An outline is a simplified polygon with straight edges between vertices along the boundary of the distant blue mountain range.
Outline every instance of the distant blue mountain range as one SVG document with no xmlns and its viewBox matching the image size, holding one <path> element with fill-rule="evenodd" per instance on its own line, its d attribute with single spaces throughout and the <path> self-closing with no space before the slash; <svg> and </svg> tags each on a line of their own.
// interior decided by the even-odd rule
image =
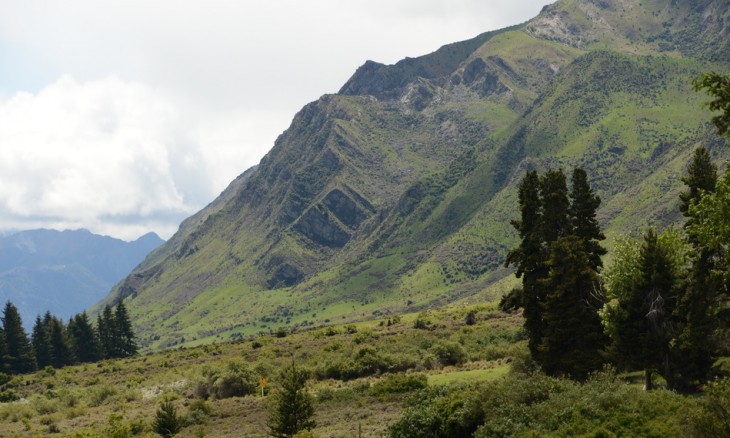
<svg viewBox="0 0 730 438">
<path fill-rule="evenodd" d="M 18 307 L 25 326 L 31 327 L 36 316 L 47 311 L 64 320 L 92 306 L 105 297 L 111 288 L 122 279 L 152 251 L 164 242 L 156 233 L 149 233 L 132 242 L 128 242 L 106 236 L 95 235 L 87 230 L 61 231 L 41 229 L 20 232 L 0 237 L 0 304 L 9 300 Z"/>
</svg>

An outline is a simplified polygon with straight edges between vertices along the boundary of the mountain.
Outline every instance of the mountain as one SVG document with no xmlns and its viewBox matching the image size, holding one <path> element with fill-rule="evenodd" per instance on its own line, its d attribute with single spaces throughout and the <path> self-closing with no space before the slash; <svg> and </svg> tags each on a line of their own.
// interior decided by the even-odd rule
<svg viewBox="0 0 730 438">
<path fill-rule="evenodd" d="M 31 326 L 36 316 L 49 311 L 60 318 L 66 319 L 90 307 L 106 295 L 112 287 L 127 275 L 142 261 L 149 252 L 162 244 L 163 240 L 153 233 L 149 233 L 132 242 L 127 242 L 106 236 L 95 235 L 86 230 L 62 231 L 39 229 L 40 230 L 23 231 L 0 238 L 0 299 L 3 303 L 9 300 L 17 306 L 26 326 Z"/>
<path fill-rule="evenodd" d="M 302 109 L 259 165 L 239 176 L 217 200 L 181 225 L 179 232 L 123 280 L 101 304 L 126 299 L 143 344 L 150 348 L 231 339 L 284 326 L 292 327 L 369 318 L 390 312 L 412 311 L 459 301 L 496 299 L 516 282 L 502 266 L 505 254 L 517 241 L 509 220 L 517 217 L 516 187 L 527 169 L 584 167 L 603 202 L 598 215 L 609 239 L 647 224 L 665 225 L 679 222 L 677 202 L 681 176 L 695 146 L 706 145 L 718 161 L 730 157 L 723 140 L 716 138 L 701 96 L 691 89 L 691 79 L 703 72 L 730 68 L 730 3 L 726 0 L 558 0 L 529 22 L 442 47 L 434 53 L 388 65 L 367 61 L 336 94 L 326 95 Z"/>
</svg>

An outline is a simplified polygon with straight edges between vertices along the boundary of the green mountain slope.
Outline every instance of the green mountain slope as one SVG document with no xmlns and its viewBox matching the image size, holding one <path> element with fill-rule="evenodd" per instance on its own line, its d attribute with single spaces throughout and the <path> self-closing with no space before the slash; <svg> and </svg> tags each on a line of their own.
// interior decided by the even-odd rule
<svg viewBox="0 0 730 438">
<path fill-rule="evenodd" d="M 144 345 L 154 348 L 232 338 L 274 329 L 364 318 L 463 300 L 495 298 L 512 280 L 502 265 L 504 254 L 516 241 L 508 220 L 516 216 L 516 186 L 526 169 L 583 166 L 604 202 L 599 214 L 609 236 L 627 232 L 647 223 L 667 224 L 677 221 L 676 202 L 682 170 L 695 145 L 708 145 L 719 160 L 729 155 L 705 122 L 710 117 L 702 108 L 703 97 L 690 90 L 690 78 L 709 69 L 728 69 L 729 1 L 589 0 L 560 0 L 524 25 L 484 34 L 468 41 L 447 45 L 432 54 L 388 66 L 367 61 L 336 95 L 327 95 L 303 108 L 259 165 L 238 178 L 213 204 L 183 224 L 178 234 L 114 289 L 105 302 L 126 299 Z"/>
</svg>

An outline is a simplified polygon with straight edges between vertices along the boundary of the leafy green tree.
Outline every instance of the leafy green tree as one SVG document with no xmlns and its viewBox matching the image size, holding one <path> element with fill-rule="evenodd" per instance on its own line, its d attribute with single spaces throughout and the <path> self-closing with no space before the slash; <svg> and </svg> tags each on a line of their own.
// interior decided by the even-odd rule
<svg viewBox="0 0 730 438">
<path fill-rule="evenodd" d="M 83 312 L 75 316 L 70 320 L 67 329 L 71 347 L 76 358 L 80 363 L 94 362 L 101 359 L 101 355 L 98 336 L 91 323 L 86 312 Z"/>
<path fill-rule="evenodd" d="M 154 432 L 165 438 L 170 438 L 179 433 L 182 428 L 182 419 L 178 417 L 176 409 L 171 401 L 163 401 L 156 412 L 156 415 L 152 425 Z"/>
<path fill-rule="evenodd" d="M 550 270 L 549 276 L 542 281 L 544 288 L 548 291 L 544 306 L 544 317 L 545 328 L 540 349 L 540 360 L 543 370 L 549 375 L 566 375 L 579 380 L 585 380 L 590 372 L 600 369 L 603 362 L 601 351 L 606 342 L 598 312 L 603 304 L 597 293 L 599 282 L 598 276 L 591 264 L 582 238 L 572 235 L 557 240 L 551 247 L 551 254 L 547 263 Z"/>
<path fill-rule="evenodd" d="M 28 373 L 36 370 L 36 363 L 31 344 L 23 327 L 20 315 L 16 307 L 9 301 L 5 305 L 2 321 L 7 345 L 7 352 L 9 359 L 10 370 L 15 373 Z"/>
<path fill-rule="evenodd" d="M 307 372 L 299 368 L 293 362 L 283 370 L 280 377 L 280 390 L 275 393 L 270 407 L 269 418 L 267 423 L 270 435 L 279 438 L 288 438 L 294 436 L 297 432 L 315 428 L 316 424 L 313 418 L 314 414 L 313 400 L 306 390 Z"/>
<path fill-rule="evenodd" d="M 671 378 L 670 356 L 671 316 L 675 306 L 677 281 L 676 263 L 666 245 L 662 243 L 653 230 L 649 230 L 645 235 L 637 257 L 634 251 L 626 251 L 622 255 L 637 258 L 629 261 L 625 260 L 618 263 L 635 266 L 629 268 L 630 274 L 619 278 L 617 283 L 611 284 L 608 288 L 614 301 L 610 310 L 604 313 L 610 319 L 606 324 L 606 330 L 612 341 L 612 351 L 617 362 L 627 368 L 645 370 L 645 386 L 647 390 L 652 388 L 651 373 L 657 371 L 667 378 Z"/>
<path fill-rule="evenodd" d="M 517 301 L 524 310 L 525 326 L 529 337 L 528 346 L 534 358 L 538 353 L 538 347 L 541 341 L 543 328 L 542 319 L 542 304 L 544 300 L 544 293 L 539 286 L 539 280 L 547 276 L 546 257 L 543 247 L 542 234 L 542 202 L 540 196 L 540 179 L 536 171 L 531 171 L 526 174 L 519 187 L 518 197 L 521 214 L 521 219 L 510 222 L 518 232 L 522 243 L 507 254 L 505 266 L 516 265 L 516 277 L 522 278 L 523 285 L 522 289 L 516 289 L 521 295 Z"/>
<path fill-rule="evenodd" d="M 599 242 L 605 239 L 605 235 L 601 232 L 600 227 L 596 218 L 596 213 L 601 203 L 600 197 L 596 196 L 587 181 L 587 174 L 583 169 L 577 168 L 573 170 L 572 179 L 572 186 L 570 194 L 571 203 L 568 212 L 571 221 L 572 229 L 572 233 L 582 239 L 591 269 L 597 272 L 603 266 L 601 257 L 606 254 L 606 249 L 601 246 Z"/>
<path fill-rule="evenodd" d="M 48 326 L 45 324 L 43 319 L 39 315 L 36 319 L 32 330 L 31 339 L 32 346 L 34 351 L 38 368 L 41 369 L 51 364 L 51 355 L 48 331 Z"/>
<path fill-rule="evenodd" d="M 693 86 L 696 91 L 704 90 L 715 99 L 707 104 L 708 108 L 712 111 L 720 111 L 720 114 L 713 117 L 712 122 L 717 127 L 719 135 L 726 135 L 730 134 L 730 77 L 714 72 L 710 72 L 693 79 Z"/>
</svg>

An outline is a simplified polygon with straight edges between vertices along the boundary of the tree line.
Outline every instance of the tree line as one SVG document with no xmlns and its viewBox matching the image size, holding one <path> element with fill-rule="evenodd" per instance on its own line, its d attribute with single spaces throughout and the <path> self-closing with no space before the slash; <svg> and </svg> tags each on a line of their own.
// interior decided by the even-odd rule
<svg viewBox="0 0 730 438">
<path fill-rule="evenodd" d="M 50 366 L 56 368 L 79 363 L 88 363 L 104 359 L 128 357 L 137 353 L 138 349 L 131 323 L 126 307 L 121 300 L 114 308 L 107 305 L 97 319 L 96 324 L 92 323 L 86 312 L 75 315 L 65 324 L 60 319 L 48 312 L 36 318 L 30 337 L 24 329 L 21 317 L 15 305 L 8 301 L 3 309 L 2 324 L 0 331 L 0 372 L 8 374 L 20 374 L 27 373 Z"/>
<path fill-rule="evenodd" d="M 730 232 L 727 215 L 730 210 L 730 170 L 720 179 L 708 151 L 701 147 L 696 150 L 683 181 L 687 189 L 680 194 L 679 208 L 686 220 L 682 230 L 670 228 L 660 233 L 648 228 L 640 239 L 627 235 L 617 240 L 611 265 L 603 274 L 601 256 L 607 252 L 599 243 L 604 237 L 595 219 L 600 200 L 587 183 L 585 171 L 574 169 L 570 194 L 562 170 L 550 170 L 540 177 L 535 170 L 527 173 L 519 187 L 520 220 L 512 221 L 521 238 L 520 245 L 507 255 L 506 265 L 515 265 L 523 285 L 502 299 L 502 309 L 523 308 L 530 355 L 547 374 L 568 376 L 580 380 L 610 362 L 626 370 L 642 369 L 645 373 L 645 388 L 652 389 L 652 373 L 660 374 L 672 390 L 695 392 L 711 375 L 712 367 L 719 353 L 728 350 L 727 336 L 730 319 L 730 258 L 728 251 Z"/>
</svg>

